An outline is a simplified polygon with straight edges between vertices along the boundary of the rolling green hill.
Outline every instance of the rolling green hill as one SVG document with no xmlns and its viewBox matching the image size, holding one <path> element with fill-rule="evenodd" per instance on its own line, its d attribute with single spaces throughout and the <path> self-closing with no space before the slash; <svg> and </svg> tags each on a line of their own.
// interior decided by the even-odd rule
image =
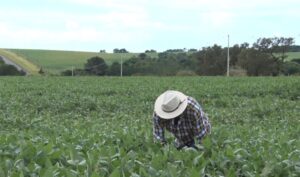
<svg viewBox="0 0 300 177">
<path fill-rule="evenodd" d="M 87 60 L 88 59 L 94 56 L 98 56 L 101 57 L 106 60 L 107 64 L 111 64 L 115 61 L 120 61 L 122 56 L 124 60 L 126 60 L 133 56 L 138 55 L 137 53 L 123 53 L 125 54 L 117 53 L 101 53 L 91 52 L 69 51 L 46 50 L 17 49 L 7 49 L 10 51 L 30 61 L 43 68 L 43 70 L 47 72 L 48 73 L 54 74 L 58 74 L 62 71 L 67 69 L 71 69 L 72 67 L 77 68 L 83 68 L 83 67 Z"/>
<path fill-rule="evenodd" d="M 128 59 L 139 54 L 140 53 L 102 53 L 92 52 L 70 51 L 48 50 L 24 49 L 4 49 L 6 50 L 0 49 L 8 53 L 13 54 L 23 59 L 23 61 L 27 61 L 32 64 L 36 65 L 36 68 L 42 68 L 46 73 L 51 74 L 60 74 L 62 71 L 73 68 L 83 68 L 87 60 L 88 59 L 94 56 L 98 56 L 103 58 L 109 65 L 115 61 L 120 62 L 122 56 L 123 61 Z M 289 61 L 296 58 L 300 58 L 300 52 L 288 52 L 288 57 L 286 61 Z M 157 57 L 157 53 L 153 53 L 151 54 L 146 54 L 152 57 Z M 35 73 L 37 72 L 35 68 Z"/>
<path fill-rule="evenodd" d="M 299 59 L 300 57 L 300 52 L 289 52 L 287 53 L 288 57 L 286 60 L 289 61 L 293 59 Z"/>
<path fill-rule="evenodd" d="M 20 56 L 13 52 L 8 50 L 0 49 L 0 56 L 2 56 L 10 60 L 22 68 L 30 75 L 39 75 L 39 72 L 40 68 L 34 63 L 36 62 L 32 62 L 21 56 Z"/>
</svg>

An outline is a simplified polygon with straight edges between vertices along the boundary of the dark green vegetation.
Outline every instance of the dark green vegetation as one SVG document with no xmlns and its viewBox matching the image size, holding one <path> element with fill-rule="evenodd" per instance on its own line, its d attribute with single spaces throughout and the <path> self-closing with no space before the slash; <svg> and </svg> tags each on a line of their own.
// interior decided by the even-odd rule
<svg viewBox="0 0 300 177">
<path fill-rule="evenodd" d="M 12 65 L 5 64 L 1 56 L 0 57 L 0 76 L 4 76 L 13 75 L 17 76 L 20 75 L 25 75 L 26 73 L 22 71 L 20 71 L 15 67 Z"/>
<path fill-rule="evenodd" d="M 125 60 L 131 57 L 137 55 L 134 53 L 101 53 L 93 52 L 65 51 L 43 50 L 18 49 L 8 49 L 11 51 L 23 57 L 39 66 L 43 68 L 44 71 L 49 73 L 52 74 L 60 74 L 61 71 L 74 68 L 83 68 L 83 67 L 87 60 L 88 59 L 94 56 L 98 56 L 106 60 L 106 61 L 109 65 L 115 61 L 120 61 L 121 57 Z"/>
<path fill-rule="evenodd" d="M 22 70 L 27 72 L 27 75 L 39 75 L 39 72 L 41 68 L 37 67 L 36 65 L 31 62 L 20 56 L 19 56 L 13 52 L 3 49 L 0 48 L 0 56 L 5 58 L 9 60 L 13 63 L 14 63 L 19 66 Z M 6 71 L 6 69 L 1 69 L 0 72 L 10 73 Z M 11 73 L 7 75 L 13 75 Z"/>
<path fill-rule="evenodd" d="M 227 67 L 226 54 L 227 56 L 227 49 L 217 45 L 213 45 L 215 46 L 204 48 L 198 52 L 190 53 L 185 52 L 181 53 L 167 52 L 159 53 L 157 58 L 153 58 L 145 54 L 140 54 L 129 59 L 123 63 L 123 75 L 131 76 L 134 75 L 143 75 L 172 76 L 177 75 L 181 76 L 202 75 L 206 76 L 225 75 Z M 230 72 L 230 76 L 267 76 L 290 75 L 300 75 L 300 64 L 294 59 L 290 61 L 285 61 L 286 56 L 285 54 L 279 55 L 262 50 L 258 48 L 249 48 L 248 45 L 243 44 L 241 45 L 236 45 L 231 49 Z M 116 62 L 109 66 L 101 68 L 99 63 L 92 64 L 87 67 L 88 61 L 83 70 L 76 70 L 75 75 L 80 75 L 84 74 L 88 75 L 92 74 L 97 75 L 105 75 L 116 76 L 120 75 L 120 63 Z M 101 66 L 107 66 L 104 60 L 100 58 L 98 59 L 102 61 Z M 96 72 L 89 72 L 91 67 L 95 69 Z M 65 75 L 70 75 L 71 71 L 62 73 Z M 96 73 L 102 73 L 100 74 L 95 74 Z"/>
<path fill-rule="evenodd" d="M 206 175 L 213 176 L 300 176 L 300 124 L 299 120 L 300 114 L 300 79 L 296 77 L 281 77 L 235 78 L 213 77 L 145 77 L 116 78 L 104 77 L 78 77 L 74 78 L 58 77 L 1 77 L 0 83 L 0 176 L 103 176 L 188 176 L 197 177 Z M 199 153 L 193 150 L 177 151 L 172 145 L 173 138 L 167 133 L 167 139 L 170 145 L 163 148 L 153 143 L 152 130 L 152 117 L 153 104 L 157 96 L 167 89 L 176 89 L 193 96 L 202 104 L 212 123 L 212 134 L 203 141 L 203 148 Z"/>
<path fill-rule="evenodd" d="M 177 75 L 181 76 L 185 75 L 197 75 L 208 76 L 225 75 L 227 70 L 227 49 L 217 45 L 203 48 L 201 50 L 192 52 L 193 51 L 187 52 L 184 50 L 174 49 L 176 50 L 169 50 L 158 54 L 157 57 L 152 57 L 144 53 L 132 57 L 124 62 L 123 66 L 123 75 L 131 76 L 134 75 L 145 75 L 172 76 Z M 251 47 L 246 43 L 239 45 L 235 45 L 230 48 L 230 64 L 231 70 L 230 75 L 235 76 L 267 76 L 290 75 L 300 75 L 300 64 L 299 64 L 293 60 L 287 62 L 287 52 L 292 49 L 296 51 L 297 47 L 291 45 L 294 43 L 293 38 L 278 38 L 260 38 Z M 120 75 L 120 69 L 121 67 L 119 62 L 115 62 L 109 67 L 100 68 L 99 63 L 94 65 L 95 72 L 89 72 L 90 69 L 85 67 L 84 70 L 76 70 L 75 75 L 85 74 L 89 75 L 94 73 L 94 75 Z M 69 70 L 62 73 L 64 75 L 70 75 L 71 71 Z M 103 65 L 107 65 L 104 62 Z"/>
<path fill-rule="evenodd" d="M 90 75 L 86 70 L 85 65 L 88 59 L 95 57 L 103 58 L 105 62 L 108 66 L 105 70 L 97 71 L 97 73 L 105 73 L 103 75 L 120 75 L 121 60 L 124 64 L 123 75 L 157 75 L 161 76 L 170 75 L 207 75 L 211 76 L 218 75 L 225 75 L 227 66 L 227 48 L 217 45 L 205 47 L 201 49 L 170 49 L 158 54 L 154 49 L 144 51 L 146 53 L 130 53 L 125 49 L 114 49 L 114 53 L 106 53 L 104 49 L 97 52 L 52 51 L 48 50 L 31 50 L 11 49 L 9 50 L 16 53 L 20 56 L 29 60 L 39 66 L 46 75 L 72 75 L 72 68 L 74 75 Z M 273 38 L 260 38 L 251 46 L 247 43 L 236 45 L 230 47 L 230 59 L 231 75 L 240 76 L 260 76 L 296 75 L 300 75 L 300 65 L 292 59 L 300 59 L 299 53 L 300 47 L 294 44 L 294 38 L 275 37 Z"/>
</svg>

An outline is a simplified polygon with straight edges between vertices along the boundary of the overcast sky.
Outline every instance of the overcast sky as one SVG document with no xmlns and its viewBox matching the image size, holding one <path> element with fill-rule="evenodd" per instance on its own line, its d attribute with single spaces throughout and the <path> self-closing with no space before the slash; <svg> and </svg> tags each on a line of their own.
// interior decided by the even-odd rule
<svg viewBox="0 0 300 177">
<path fill-rule="evenodd" d="M 198 49 L 215 44 L 227 46 L 227 34 L 230 34 L 231 44 L 247 42 L 251 44 L 261 37 L 267 37 L 282 36 L 295 38 L 296 44 L 300 44 L 300 0 L 294 0 L 180 0 L 7 0 L 0 2 L 0 48 L 23 48 L 69 50 L 96 51 L 103 49 L 110 52 L 115 48 L 125 48 L 132 52 L 142 52 L 148 49 L 154 49 L 158 51 L 163 51 L 167 49 L 188 48 L 194 48 Z"/>
</svg>

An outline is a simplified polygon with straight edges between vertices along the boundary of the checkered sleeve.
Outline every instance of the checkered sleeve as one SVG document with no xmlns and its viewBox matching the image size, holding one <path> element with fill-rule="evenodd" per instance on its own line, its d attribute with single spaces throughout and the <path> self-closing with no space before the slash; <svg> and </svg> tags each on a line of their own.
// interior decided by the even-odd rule
<svg viewBox="0 0 300 177">
<path fill-rule="evenodd" d="M 193 117 L 195 124 L 193 127 L 196 139 L 197 139 L 200 144 L 202 139 L 207 133 L 209 131 L 207 130 L 207 126 L 205 124 L 206 119 L 205 114 L 202 109 L 199 103 L 192 99 L 190 103 L 191 107 L 191 115 L 193 115 Z"/>
<path fill-rule="evenodd" d="M 166 141 L 165 142 L 164 131 L 164 126 L 163 128 L 160 122 L 161 121 L 159 117 L 160 116 L 157 116 L 154 112 L 153 114 L 153 131 L 154 141 L 157 141 L 161 143 L 165 143 Z"/>
</svg>

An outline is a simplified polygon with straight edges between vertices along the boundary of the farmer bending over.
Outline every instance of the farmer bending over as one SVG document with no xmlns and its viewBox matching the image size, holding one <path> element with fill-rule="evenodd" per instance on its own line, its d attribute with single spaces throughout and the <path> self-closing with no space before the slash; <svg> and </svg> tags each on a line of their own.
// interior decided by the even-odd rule
<svg viewBox="0 0 300 177">
<path fill-rule="evenodd" d="M 153 133 L 155 140 L 159 142 L 165 146 L 166 142 L 164 135 L 164 129 L 165 129 L 172 133 L 175 137 L 175 147 L 179 150 L 185 147 L 191 147 L 197 149 L 194 138 L 196 138 L 199 144 L 206 134 L 210 134 L 211 126 L 208 119 L 205 115 L 200 105 L 193 97 L 187 96 L 182 93 L 178 91 L 168 90 L 162 94 L 156 99 L 154 107 L 153 122 Z"/>
</svg>

